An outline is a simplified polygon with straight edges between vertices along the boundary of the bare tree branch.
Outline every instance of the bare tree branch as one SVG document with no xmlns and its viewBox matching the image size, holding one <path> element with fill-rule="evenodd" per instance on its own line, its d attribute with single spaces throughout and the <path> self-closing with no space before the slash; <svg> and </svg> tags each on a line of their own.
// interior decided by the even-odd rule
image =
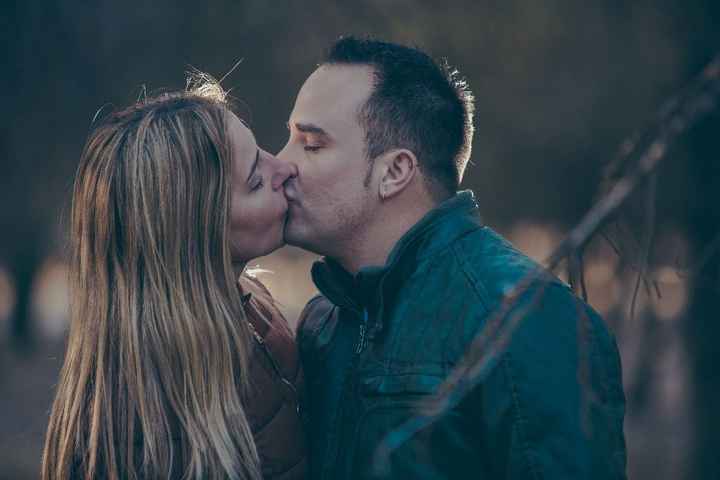
<svg viewBox="0 0 720 480">
<path fill-rule="evenodd" d="M 646 277 L 649 261 L 650 252 L 652 241 L 654 235 L 655 215 L 655 205 L 657 186 L 657 173 L 654 172 L 651 177 L 650 188 L 647 193 L 646 206 L 648 212 L 646 224 L 646 237 L 642 249 L 642 258 L 635 285 L 631 302 L 630 311 L 630 319 L 635 319 L 636 308 L 639 290 L 641 284 Z M 649 293 L 648 282 L 645 282 Z"/>
</svg>

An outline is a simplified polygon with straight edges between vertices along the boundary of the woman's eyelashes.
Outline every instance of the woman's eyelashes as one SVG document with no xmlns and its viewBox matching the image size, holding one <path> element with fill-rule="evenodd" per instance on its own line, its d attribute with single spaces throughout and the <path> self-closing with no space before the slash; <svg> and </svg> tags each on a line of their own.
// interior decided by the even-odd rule
<svg viewBox="0 0 720 480">
<path fill-rule="evenodd" d="M 258 176 L 253 179 L 253 180 L 251 184 L 251 191 L 255 191 L 259 190 L 264 186 L 264 182 L 262 176 Z"/>
<path fill-rule="evenodd" d="M 305 151 L 310 152 L 315 152 L 319 151 L 322 147 L 323 146 L 315 145 L 305 145 L 304 148 Z"/>
<path fill-rule="evenodd" d="M 262 176 L 264 162 L 264 158 L 261 154 L 260 149 L 258 149 L 255 164 L 253 167 L 253 171 L 250 182 L 250 191 L 253 192 L 259 190 L 263 187 L 264 183 L 263 174 Z"/>
</svg>

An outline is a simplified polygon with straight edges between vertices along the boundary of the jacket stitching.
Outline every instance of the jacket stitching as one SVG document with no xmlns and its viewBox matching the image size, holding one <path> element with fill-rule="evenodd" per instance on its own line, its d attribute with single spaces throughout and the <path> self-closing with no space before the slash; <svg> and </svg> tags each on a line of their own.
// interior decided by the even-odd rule
<svg viewBox="0 0 720 480">
<path fill-rule="evenodd" d="M 462 271 L 468 282 L 473 288 L 486 311 L 489 311 L 489 295 L 479 279 L 476 279 L 472 271 L 468 266 L 465 256 L 460 252 L 455 242 L 451 247 L 452 251 L 460 266 Z"/>
</svg>

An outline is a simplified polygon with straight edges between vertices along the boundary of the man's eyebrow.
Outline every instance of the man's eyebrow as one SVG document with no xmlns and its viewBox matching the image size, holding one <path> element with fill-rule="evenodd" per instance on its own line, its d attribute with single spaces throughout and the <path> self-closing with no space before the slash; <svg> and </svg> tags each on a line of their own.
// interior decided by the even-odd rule
<svg viewBox="0 0 720 480">
<path fill-rule="evenodd" d="M 249 182 L 251 178 L 257 169 L 258 164 L 259 160 L 259 149 L 257 149 L 256 156 L 248 176 L 246 182 Z"/>
<path fill-rule="evenodd" d="M 330 136 L 324 129 L 318 126 L 313 124 L 303 123 L 294 123 L 295 128 L 299 131 L 303 133 L 309 133 L 323 136 L 329 138 Z M 288 124 L 289 129 L 291 124 Z"/>
</svg>

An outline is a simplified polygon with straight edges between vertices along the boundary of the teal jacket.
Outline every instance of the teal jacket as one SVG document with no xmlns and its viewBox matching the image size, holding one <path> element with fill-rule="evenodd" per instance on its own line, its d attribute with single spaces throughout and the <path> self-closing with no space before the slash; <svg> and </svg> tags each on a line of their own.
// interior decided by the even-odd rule
<svg viewBox="0 0 720 480">
<path fill-rule="evenodd" d="M 623 431 L 624 403 L 620 362 L 616 342 L 599 316 L 559 281 L 481 222 L 472 192 L 466 191 L 437 206 L 401 238 L 384 266 L 365 268 L 353 276 L 329 258 L 315 263 L 311 274 L 321 294 L 310 301 L 300 317 L 298 340 L 307 383 L 311 478 L 334 480 L 350 478 L 436 479 L 625 479 L 626 454 Z M 441 416 L 390 449 L 385 448 L 401 426 L 418 418 L 429 399 L 463 357 L 472 341 L 518 284 L 535 273 L 541 276 L 519 297 L 503 322 L 509 322 L 518 311 L 520 320 L 509 341 L 494 355 L 477 382 L 470 384 L 468 392 Z"/>
</svg>

